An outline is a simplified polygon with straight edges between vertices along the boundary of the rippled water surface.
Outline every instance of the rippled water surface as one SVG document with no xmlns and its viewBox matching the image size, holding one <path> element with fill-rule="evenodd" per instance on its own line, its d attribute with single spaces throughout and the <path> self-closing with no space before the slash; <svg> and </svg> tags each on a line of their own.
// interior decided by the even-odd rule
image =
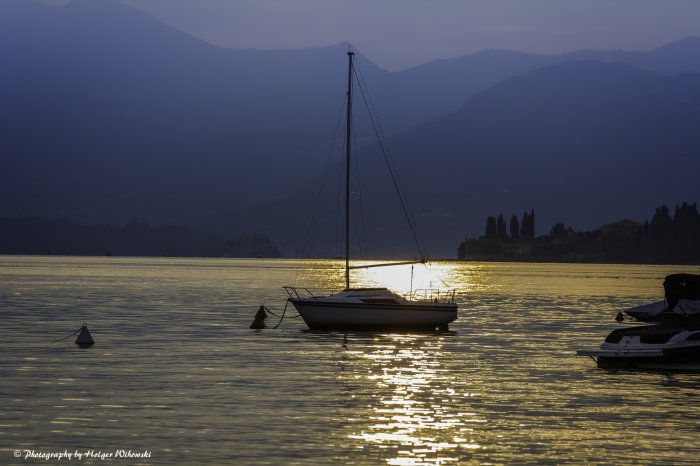
<svg viewBox="0 0 700 466">
<path fill-rule="evenodd" d="M 260 303 L 281 312 L 286 296 L 280 286 L 289 284 L 316 288 L 337 287 L 342 278 L 338 262 L 324 261 L 86 258 L 46 257 L 0 257 L 0 464 L 56 464 L 56 460 L 14 458 L 14 451 L 151 451 L 144 464 L 238 464 L 524 464 L 697 464 L 700 451 L 700 374 L 603 371 L 592 360 L 573 356 L 577 348 L 599 345 L 616 324 L 613 318 L 618 309 L 663 298 L 662 278 L 670 272 L 698 272 L 694 267 L 484 263 L 439 263 L 414 269 L 413 288 L 456 287 L 460 313 L 449 333 L 415 334 L 308 332 L 301 319 L 286 319 L 279 328 L 256 331 L 248 328 Z M 355 286 L 387 285 L 401 292 L 411 290 L 411 268 L 405 266 L 358 271 Z M 97 344 L 89 349 L 77 349 L 72 339 L 50 344 L 74 331 L 86 321 Z M 101 459 L 83 459 L 82 463 L 102 464 Z M 132 464 L 140 461 L 116 459 L 115 463 Z"/>
</svg>

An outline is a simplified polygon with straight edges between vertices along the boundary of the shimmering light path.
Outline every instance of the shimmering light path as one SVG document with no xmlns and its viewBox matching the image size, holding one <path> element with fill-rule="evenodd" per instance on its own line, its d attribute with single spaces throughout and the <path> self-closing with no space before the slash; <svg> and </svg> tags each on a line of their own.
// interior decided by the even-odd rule
<svg viewBox="0 0 700 466">
<path fill-rule="evenodd" d="M 461 316 L 446 334 L 413 334 L 309 332 L 299 319 L 286 320 L 278 330 L 255 331 L 247 329 L 260 302 L 280 311 L 284 303 L 283 284 L 336 289 L 343 276 L 340 262 L 325 261 L 152 259 L 33 257 L 0 257 L 0 395 L 0 464 L 30 464 L 13 456 L 14 450 L 151 450 L 147 464 L 388 464 L 671 464 L 695 464 L 700 453 L 697 410 L 700 405 L 700 375 L 601 371 L 590 360 L 573 356 L 577 348 L 599 344 L 607 333 L 618 326 L 612 319 L 618 309 L 661 298 L 663 276 L 672 272 L 698 272 L 692 267 L 524 264 L 440 263 L 424 268 L 406 266 L 360 270 L 355 276 L 357 286 L 388 286 L 403 293 L 430 288 L 456 287 Z M 86 321 L 97 343 L 91 350 L 76 349 L 71 340 L 50 344 L 74 331 Z M 103 464 L 98 458 L 82 463 Z"/>
</svg>

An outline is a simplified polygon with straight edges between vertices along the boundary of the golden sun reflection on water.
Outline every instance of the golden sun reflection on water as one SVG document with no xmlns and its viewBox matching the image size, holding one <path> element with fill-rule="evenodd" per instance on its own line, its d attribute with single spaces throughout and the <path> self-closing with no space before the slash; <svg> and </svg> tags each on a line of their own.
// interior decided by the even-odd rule
<svg viewBox="0 0 700 466">
<path fill-rule="evenodd" d="M 383 450 L 380 455 L 389 465 L 436 464 L 457 463 L 465 459 L 468 451 L 479 449 L 480 445 L 474 439 L 473 425 L 487 422 L 475 413 L 455 407 L 464 407 L 464 399 L 476 394 L 471 393 L 460 393 L 455 389 L 454 376 L 442 365 L 444 337 L 432 335 L 382 335 L 374 338 L 373 344 L 354 344 L 354 336 L 347 337 L 343 346 L 347 357 L 346 362 L 353 370 L 343 370 L 340 377 L 347 377 L 348 372 L 354 374 L 354 380 L 345 380 L 345 383 L 364 385 L 363 401 L 370 400 L 367 416 L 358 424 L 354 424 L 347 438 L 354 443 L 360 442 L 369 448 Z"/>
<path fill-rule="evenodd" d="M 465 280 L 465 265 L 454 262 L 435 263 L 365 268 L 356 269 L 351 271 L 351 288 L 376 287 L 384 287 L 407 297 L 414 294 L 419 298 L 425 290 L 434 290 L 439 289 L 441 293 L 457 289 L 461 293 L 467 293 L 472 285 L 470 280 Z M 344 286 L 344 261 L 318 261 L 310 260 L 302 262 L 306 269 L 303 274 L 297 277 L 297 285 L 302 287 L 307 286 L 311 287 L 324 286 L 324 291 L 338 290 Z M 390 261 L 355 261 L 350 266 L 373 265 L 392 262 Z M 478 274 L 478 268 L 474 268 L 473 272 Z"/>
<path fill-rule="evenodd" d="M 439 284 L 435 274 L 458 291 L 459 317 L 446 333 L 404 334 L 309 332 L 301 320 L 287 319 L 279 329 L 250 330 L 251 318 L 261 302 L 281 304 L 286 297 L 280 286 L 287 284 L 332 290 L 343 286 L 342 262 L 277 260 L 229 259 L 78 258 L 45 256 L 39 257 L 0 257 L 0 308 L 4 322 L 0 332 L 5 350 L 0 362 L 5 403 L 0 406 L 0 432 L 7 455 L 10 449 L 147 449 L 153 452 L 152 464 L 336 465 L 481 464 L 695 464 L 700 453 L 696 407 L 700 405 L 700 375 L 600 370 L 592 361 L 574 356 L 577 348 L 599 345 L 609 332 L 621 326 L 613 318 L 618 310 L 660 299 L 665 274 L 695 272 L 697 267 L 599 265 L 589 264 L 437 263 L 415 267 L 414 288 Z M 401 291 L 410 289 L 410 266 L 354 271 L 353 286 L 388 286 Z M 77 349 L 71 340 L 51 344 L 87 320 L 98 344 L 88 350 Z"/>
</svg>

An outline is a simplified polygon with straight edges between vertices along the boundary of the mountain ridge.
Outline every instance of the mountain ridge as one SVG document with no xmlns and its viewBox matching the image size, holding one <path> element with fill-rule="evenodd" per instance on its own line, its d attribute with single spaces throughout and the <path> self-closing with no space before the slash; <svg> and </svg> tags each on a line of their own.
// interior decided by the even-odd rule
<svg viewBox="0 0 700 466">
<path fill-rule="evenodd" d="M 132 8 L 112 2 L 72 2 L 62 8 L 23 1 L 0 3 L 0 55 L 5 72 L 0 77 L 0 136 L 4 142 L 4 169 L 0 176 L 0 215 L 54 215 L 89 223 L 122 223 L 134 216 L 152 222 L 199 226 L 226 234 L 248 229 L 246 223 L 271 224 L 258 217 L 278 217 L 279 211 L 258 212 L 273 204 L 301 198 L 294 193 L 316 183 L 342 109 L 346 76 L 346 44 L 302 50 L 267 51 L 224 49 L 192 37 Z M 567 167 L 556 158 L 556 143 L 561 151 L 580 146 L 609 158 L 612 144 L 625 151 L 637 151 L 631 141 L 655 130 L 654 123 L 665 129 L 659 137 L 677 160 L 696 150 L 696 140 L 686 129 L 697 123 L 681 97 L 695 99 L 694 75 L 674 72 L 695 72 L 700 63 L 700 39 L 693 37 L 646 52 L 582 51 L 550 56 L 503 51 L 485 51 L 456 59 L 445 59 L 398 72 L 384 71 L 357 52 L 358 66 L 370 88 L 373 101 L 395 153 L 404 154 L 402 173 L 423 190 L 422 176 L 448 174 L 449 183 L 461 184 L 456 174 L 489 170 L 498 158 L 470 157 L 485 150 L 516 150 L 496 138 L 518 140 L 553 163 L 543 171 L 542 183 L 552 187 L 555 164 L 561 180 L 568 179 Z M 688 96 L 667 93 L 670 81 L 665 81 L 659 94 L 677 100 L 664 103 L 654 93 L 638 94 L 644 100 L 624 121 L 634 118 L 643 130 L 625 122 L 626 142 L 603 132 L 575 134 L 576 128 L 593 124 L 576 118 L 574 110 L 600 104 L 600 114 L 586 113 L 593 123 L 619 112 L 590 91 L 584 99 L 566 87 L 594 76 L 579 65 L 538 87 L 539 100 L 526 99 L 529 90 L 514 91 L 525 80 L 546 80 L 548 74 L 527 74 L 566 62 L 605 61 L 625 61 L 648 74 L 671 75 Z M 420 213 L 427 219 L 484 215 L 458 206 L 475 206 L 490 196 L 489 208 L 509 208 L 514 196 L 494 191 L 482 176 L 480 193 L 454 190 L 438 196 L 439 182 L 417 195 Z M 665 156 L 658 141 L 651 140 L 640 153 L 662 165 Z M 599 176 L 585 162 L 583 149 L 571 150 L 581 176 Z M 642 198 L 653 205 L 694 199 L 674 186 L 669 190 L 686 197 L 652 199 L 652 192 Z M 568 99 L 569 107 L 555 107 L 559 113 L 538 111 L 543 102 L 554 99 Z M 467 234 L 473 226 L 455 221 L 449 228 L 451 236 Z M 545 122 L 570 140 L 551 138 L 539 127 Z M 581 222 L 594 222 L 595 209 L 581 207 Z M 667 120 L 648 117 L 643 106 L 666 112 Z M 434 163 L 444 151 L 449 155 L 435 167 L 420 165 L 426 154 Z M 290 244 L 286 232 L 273 225 L 278 244 Z M 655 80 L 647 74 L 630 73 L 629 82 Z M 449 130 L 450 142 L 435 138 L 436 132 Z M 615 65 L 605 73 L 595 79 L 613 79 Z M 531 106 L 531 113 L 522 113 L 515 103 Z M 363 135 L 357 145 L 373 150 Z M 446 245 L 447 239 L 437 235 L 432 240 Z M 494 112 L 497 107 L 509 107 L 512 112 Z M 622 95 L 628 86 L 617 84 Z M 610 102 L 620 98 L 608 92 Z M 685 113 L 673 114 L 674 105 Z M 359 117 L 358 128 L 368 124 Z M 13 8 L 25 11 L 12 16 Z M 580 144 L 578 138 L 593 138 Z"/>
</svg>

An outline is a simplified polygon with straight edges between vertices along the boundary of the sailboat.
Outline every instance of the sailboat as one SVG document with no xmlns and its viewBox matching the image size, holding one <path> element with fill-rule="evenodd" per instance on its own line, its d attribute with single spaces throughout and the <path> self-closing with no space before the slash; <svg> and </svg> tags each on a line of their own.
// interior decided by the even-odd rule
<svg viewBox="0 0 700 466">
<path fill-rule="evenodd" d="M 351 266 L 350 249 L 350 189 L 352 100 L 354 65 L 354 52 L 348 51 L 348 77 L 346 114 L 345 201 L 345 288 L 340 292 L 325 296 L 317 296 L 306 288 L 284 287 L 289 296 L 287 302 L 291 302 L 310 329 L 345 330 L 447 330 L 448 324 L 456 320 L 458 307 L 454 300 L 454 290 L 450 293 L 441 293 L 437 290 L 423 296 L 424 299 L 406 298 L 386 288 L 351 288 L 351 270 L 370 267 L 425 263 L 426 259 L 379 264 Z"/>
</svg>

